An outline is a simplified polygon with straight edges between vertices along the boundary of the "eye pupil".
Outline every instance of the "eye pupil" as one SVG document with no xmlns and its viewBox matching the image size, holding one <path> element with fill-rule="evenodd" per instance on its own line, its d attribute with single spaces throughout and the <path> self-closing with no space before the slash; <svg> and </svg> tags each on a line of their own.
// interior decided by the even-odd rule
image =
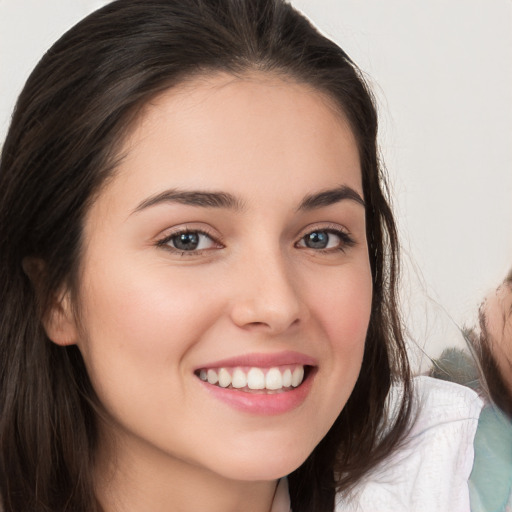
<svg viewBox="0 0 512 512">
<path fill-rule="evenodd" d="M 199 235 L 196 233 L 181 233 L 174 238 L 173 242 L 175 247 L 180 250 L 194 250 L 198 248 L 199 242 Z"/>
<path fill-rule="evenodd" d="M 305 236 L 305 245 L 310 248 L 321 249 L 327 247 L 329 240 L 329 236 L 327 232 L 321 231 L 315 231 Z"/>
</svg>

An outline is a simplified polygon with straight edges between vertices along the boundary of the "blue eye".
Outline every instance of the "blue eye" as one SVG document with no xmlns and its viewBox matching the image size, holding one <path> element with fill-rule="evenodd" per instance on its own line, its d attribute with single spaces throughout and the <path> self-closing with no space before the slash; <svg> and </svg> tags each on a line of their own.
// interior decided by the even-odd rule
<svg viewBox="0 0 512 512">
<path fill-rule="evenodd" d="M 350 236 L 342 231 L 330 229 L 326 229 L 322 230 L 315 230 L 308 233 L 301 238 L 297 245 L 301 247 L 318 250 L 337 250 L 335 249 L 343 250 L 344 248 L 352 246 L 354 242 Z"/>
<path fill-rule="evenodd" d="M 333 243 L 332 239 L 337 237 L 330 233 L 323 231 L 315 231 L 308 234 L 304 237 L 304 243 L 306 247 L 316 249 L 322 249 L 329 248 L 330 243 L 332 248 Z"/>
<path fill-rule="evenodd" d="M 184 232 L 175 233 L 158 242 L 158 246 L 165 246 L 178 251 L 186 252 L 199 251 L 209 249 L 215 246 L 215 241 L 206 233 L 199 231 L 182 231 Z"/>
</svg>

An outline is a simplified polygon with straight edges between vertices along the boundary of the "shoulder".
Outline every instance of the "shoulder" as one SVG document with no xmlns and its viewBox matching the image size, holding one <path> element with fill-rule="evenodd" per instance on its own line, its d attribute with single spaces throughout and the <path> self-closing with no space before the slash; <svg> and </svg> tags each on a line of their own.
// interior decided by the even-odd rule
<svg viewBox="0 0 512 512">
<path fill-rule="evenodd" d="M 435 427 L 443 429 L 460 430 L 463 425 L 471 430 L 473 438 L 484 402 L 475 391 L 465 386 L 442 380 L 424 376 L 414 378 L 414 395 L 417 402 L 415 422 L 412 431 L 421 432 L 423 428 Z"/>
<path fill-rule="evenodd" d="M 419 512 L 469 511 L 469 499 L 468 480 L 472 469 L 474 456 L 473 443 L 483 402 L 473 390 L 460 385 L 427 377 L 416 377 L 414 381 L 414 407 L 415 411 L 410 429 L 401 446 L 382 464 L 368 475 L 356 490 L 350 500 L 339 500 L 336 512 L 375 512 L 408 512 L 412 510 Z M 400 389 L 396 388 L 391 391 L 390 410 L 399 397 Z"/>
<path fill-rule="evenodd" d="M 474 464 L 469 483 L 471 502 L 473 512 L 505 512 L 512 511 L 512 421 L 496 408 L 490 405 L 484 408 L 480 417 L 474 443 L 475 455 Z"/>
</svg>

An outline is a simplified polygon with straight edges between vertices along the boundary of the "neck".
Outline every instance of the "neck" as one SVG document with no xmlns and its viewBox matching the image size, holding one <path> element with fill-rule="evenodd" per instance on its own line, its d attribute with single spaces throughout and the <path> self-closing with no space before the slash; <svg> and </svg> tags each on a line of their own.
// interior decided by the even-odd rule
<svg viewBox="0 0 512 512">
<path fill-rule="evenodd" d="M 127 446 L 117 443 L 117 449 L 99 450 L 95 472 L 96 492 L 104 512 L 145 512 L 149 509 L 153 512 L 191 512 L 199 510 L 207 510 L 211 512 L 270 512 L 276 487 L 276 481 L 243 481 L 227 478 L 215 472 L 160 452 L 152 447 L 142 446 L 143 442 L 138 446 Z"/>
</svg>

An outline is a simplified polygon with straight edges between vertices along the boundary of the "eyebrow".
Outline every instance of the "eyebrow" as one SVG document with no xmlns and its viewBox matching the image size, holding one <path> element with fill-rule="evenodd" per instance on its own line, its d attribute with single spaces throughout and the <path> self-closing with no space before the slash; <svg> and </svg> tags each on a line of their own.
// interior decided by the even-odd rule
<svg viewBox="0 0 512 512">
<path fill-rule="evenodd" d="M 176 189 L 170 189 L 150 197 L 141 202 L 132 213 L 135 213 L 153 206 L 164 203 L 175 203 L 206 208 L 220 208 L 229 209 L 237 211 L 243 210 L 243 202 L 232 194 L 224 192 L 192 191 L 188 191 Z M 306 195 L 299 205 L 296 211 L 308 211 L 332 205 L 345 200 L 351 200 L 365 207 L 365 202 L 359 193 L 350 187 L 344 185 L 339 187 L 314 194 Z"/>
<path fill-rule="evenodd" d="M 163 203 L 175 202 L 181 204 L 209 208 L 222 208 L 235 210 L 239 210 L 243 209 L 243 203 L 231 194 L 223 192 L 191 191 L 186 191 L 175 189 L 170 189 L 149 198 L 141 202 L 132 213 L 138 212 L 144 209 Z"/>
<path fill-rule="evenodd" d="M 308 211 L 332 205 L 345 200 L 352 200 L 364 207 L 366 206 L 365 202 L 359 193 L 351 187 L 343 185 L 339 187 L 314 194 L 308 195 L 303 199 L 297 210 L 300 211 Z"/>
</svg>

